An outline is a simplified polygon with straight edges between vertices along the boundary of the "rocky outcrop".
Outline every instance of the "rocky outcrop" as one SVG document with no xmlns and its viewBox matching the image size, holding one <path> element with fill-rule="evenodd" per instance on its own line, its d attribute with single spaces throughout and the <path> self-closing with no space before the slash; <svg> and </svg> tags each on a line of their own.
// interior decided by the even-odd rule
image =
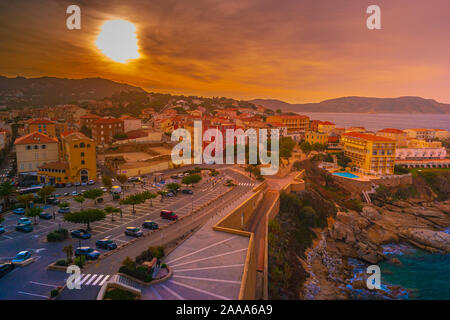
<svg viewBox="0 0 450 320">
<path fill-rule="evenodd" d="M 370 264 L 375 264 L 387 258 L 383 251 L 382 245 L 391 243 L 406 242 L 412 245 L 431 252 L 450 253 L 450 235 L 442 231 L 450 226 L 450 202 L 423 202 L 416 204 L 411 201 L 399 201 L 395 203 L 379 207 L 366 205 L 360 213 L 354 211 L 338 212 L 334 220 L 329 224 L 328 229 L 320 233 L 320 240 L 316 241 L 313 247 L 307 251 L 306 267 L 309 277 L 303 288 L 303 294 L 305 299 L 338 299 L 351 297 L 352 294 L 347 288 L 353 269 L 347 263 L 348 258 L 355 258 Z M 400 264 L 398 260 L 391 258 L 389 263 Z M 365 287 L 365 282 L 360 284 Z M 358 286 L 358 282 L 352 286 Z M 395 289 L 400 292 L 400 288 Z M 391 293 L 394 298 L 395 294 Z"/>
</svg>

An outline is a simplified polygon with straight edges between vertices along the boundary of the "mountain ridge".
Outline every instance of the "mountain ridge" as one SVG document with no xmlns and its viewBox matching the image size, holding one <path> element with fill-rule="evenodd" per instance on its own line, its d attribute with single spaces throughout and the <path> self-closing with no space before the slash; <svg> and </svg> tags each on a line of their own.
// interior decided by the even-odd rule
<svg viewBox="0 0 450 320">
<path fill-rule="evenodd" d="M 414 96 L 407 96 L 392 98 L 381 98 L 353 96 L 349 96 L 326 100 L 316 103 L 292 104 L 276 99 L 254 99 L 249 102 L 269 108 L 274 109 L 280 109 L 286 112 L 301 112 L 356 113 L 411 113 L 450 114 L 450 104 L 440 103 L 433 99 L 426 99 Z"/>
</svg>

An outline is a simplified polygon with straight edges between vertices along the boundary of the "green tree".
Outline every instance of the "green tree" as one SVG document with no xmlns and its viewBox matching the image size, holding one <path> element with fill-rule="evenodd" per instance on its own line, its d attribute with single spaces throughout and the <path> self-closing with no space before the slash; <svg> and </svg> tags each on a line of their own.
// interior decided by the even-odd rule
<svg viewBox="0 0 450 320">
<path fill-rule="evenodd" d="M 103 191 L 100 189 L 91 189 L 91 190 L 84 191 L 82 195 L 86 198 L 89 199 L 94 200 L 95 205 L 96 203 L 96 199 L 102 196 L 103 195 Z"/>
<path fill-rule="evenodd" d="M 200 174 L 191 174 L 182 178 L 182 183 L 188 185 L 190 185 L 195 186 L 193 185 L 201 181 L 201 179 L 202 179 Z"/>
<path fill-rule="evenodd" d="M 32 207 L 34 208 L 30 208 L 26 209 L 25 214 L 26 217 L 32 217 L 34 220 L 34 224 L 37 224 L 37 219 L 36 219 L 43 210 L 42 208 L 38 207 Z"/>
<path fill-rule="evenodd" d="M 308 154 L 312 149 L 312 147 L 310 143 L 306 141 L 302 141 L 299 145 L 300 149 L 306 154 Z"/>
<path fill-rule="evenodd" d="M 16 192 L 16 189 L 14 185 L 9 181 L 6 181 L 0 184 L 0 197 L 4 200 L 5 208 L 9 208 L 9 200 L 12 195 Z"/>
<path fill-rule="evenodd" d="M 85 125 L 83 125 L 82 127 L 81 125 L 80 132 L 82 133 L 87 136 L 87 137 L 92 138 L 92 130 Z"/>
<path fill-rule="evenodd" d="M 43 200 L 45 205 L 48 196 L 49 196 L 54 192 L 56 191 L 55 187 L 51 186 L 44 186 L 44 187 L 40 189 L 37 193 Z"/>
<path fill-rule="evenodd" d="M 164 197 L 167 193 L 166 191 L 162 190 L 158 190 L 157 193 L 158 194 L 161 196 L 160 202 L 163 202 Z"/>
<path fill-rule="evenodd" d="M 150 200 L 150 206 L 153 207 L 153 202 L 152 204 L 153 199 L 154 199 L 158 196 L 156 195 L 158 194 L 154 193 L 148 191 L 146 191 L 142 193 L 143 197 L 147 200 Z"/>
<path fill-rule="evenodd" d="M 112 180 L 108 175 L 107 177 L 106 175 L 102 177 L 102 182 L 105 188 L 108 188 L 106 189 L 111 190 L 112 186 Z"/>
<path fill-rule="evenodd" d="M 105 219 L 106 215 L 104 211 L 105 210 L 95 209 L 88 209 L 76 212 L 68 213 L 64 215 L 64 220 L 70 222 L 84 224 L 88 225 L 87 226 L 87 230 L 90 230 L 90 223 L 91 223 Z"/>
<path fill-rule="evenodd" d="M 120 213 L 121 211 L 121 209 L 115 207 L 109 206 L 108 206 L 104 208 L 104 210 L 106 213 L 107 214 L 111 214 L 111 221 L 114 221 L 114 213 Z"/>
<path fill-rule="evenodd" d="M 124 188 L 123 186 L 128 180 L 127 176 L 124 174 L 118 174 L 120 175 L 116 175 L 116 179 L 118 180 L 121 185 L 122 192 L 123 196 L 125 196 L 124 193 Z"/>
<path fill-rule="evenodd" d="M 166 184 L 168 185 L 166 186 L 169 191 L 174 193 L 175 195 L 176 193 L 180 188 L 180 185 L 177 183 L 168 183 L 170 184 Z"/>
<path fill-rule="evenodd" d="M 63 248 L 63 251 L 66 255 L 66 262 L 68 266 L 72 261 L 73 253 L 73 249 L 72 245 L 68 245 Z"/>
<path fill-rule="evenodd" d="M 127 196 L 125 199 L 124 199 L 120 201 L 121 204 L 130 205 L 132 205 L 132 212 L 135 213 L 135 205 L 141 204 L 145 202 L 146 199 L 145 198 L 142 194 L 135 194 Z"/>
<path fill-rule="evenodd" d="M 65 208 L 70 206 L 70 203 L 68 202 L 63 202 L 57 205 L 59 206 L 57 207 L 61 208 Z"/>
<path fill-rule="evenodd" d="M 34 195 L 30 193 L 31 194 L 24 194 L 17 197 L 17 202 L 18 202 L 25 205 L 26 208 L 29 208 L 29 204 L 34 200 Z"/>
<path fill-rule="evenodd" d="M 80 203 L 80 210 L 83 210 L 83 201 L 84 203 L 86 199 L 85 198 L 83 195 L 80 194 L 76 196 L 75 195 L 74 200 L 79 203 Z"/>
</svg>

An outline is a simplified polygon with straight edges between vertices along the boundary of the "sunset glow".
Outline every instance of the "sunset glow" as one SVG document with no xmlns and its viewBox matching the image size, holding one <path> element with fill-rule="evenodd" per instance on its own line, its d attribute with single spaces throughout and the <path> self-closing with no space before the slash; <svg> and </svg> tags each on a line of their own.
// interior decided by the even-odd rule
<svg viewBox="0 0 450 320">
<path fill-rule="evenodd" d="M 112 20 L 105 22 L 102 26 L 101 31 L 96 41 L 96 45 L 104 55 L 117 62 L 126 63 L 130 60 L 139 58 L 138 45 L 136 35 L 136 27 L 130 22 L 123 20 Z"/>
</svg>

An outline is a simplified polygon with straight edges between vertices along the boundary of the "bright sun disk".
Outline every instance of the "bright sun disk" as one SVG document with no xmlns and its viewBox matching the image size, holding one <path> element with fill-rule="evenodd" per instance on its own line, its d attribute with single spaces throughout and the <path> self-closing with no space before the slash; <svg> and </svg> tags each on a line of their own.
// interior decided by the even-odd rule
<svg viewBox="0 0 450 320">
<path fill-rule="evenodd" d="M 102 26 L 99 34 L 95 43 L 96 45 L 104 55 L 117 62 L 126 63 L 130 60 L 139 58 L 138 45 L 136 35 L 136 27 L 130 22 L 123 20 L 111 20 L 105 22 Z"/>
</svg>

